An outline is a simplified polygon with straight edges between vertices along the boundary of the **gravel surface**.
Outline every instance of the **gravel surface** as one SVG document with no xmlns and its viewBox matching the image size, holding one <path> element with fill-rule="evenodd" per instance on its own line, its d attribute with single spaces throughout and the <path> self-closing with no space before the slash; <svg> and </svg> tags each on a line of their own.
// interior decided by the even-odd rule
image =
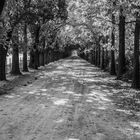
<svg viewBox="0 0 140 140">
<path fill-rule="evenodd" d="M 126 108 L 126 104 L 120 108 L 120 99 L 121 95 L 127 93 L 130 95 L 135 92 L 130 89 L 130 85 L 126 83 L 119 81 L 113 80 L 116 78 L 111 76 L 83 60 L 77 57 L 72 57 L 67 59 L 51 63 L 34 74 L 31 79 L 36 79 L 30 81 L 30 78 L 25 79 L 23 83 L 11 89 L 9 94 L 7 94 L 0 96 L 0 140 L 140 140 L 140 113 L 131 109 L 132 108 Z"/>
</svg>

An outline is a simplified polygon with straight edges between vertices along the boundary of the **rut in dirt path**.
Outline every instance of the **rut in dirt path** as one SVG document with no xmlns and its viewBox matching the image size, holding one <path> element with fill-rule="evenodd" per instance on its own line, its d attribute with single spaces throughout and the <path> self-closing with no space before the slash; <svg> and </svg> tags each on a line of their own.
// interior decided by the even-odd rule
<svg viewBox="0 0 140 140">
<path fill-rule="evenodd" d="M 122 105 L 122 99 L 128 98 L 128 92 L 131 96 L 129 84 L 119 81 L 114 80 L 115 78 L 97 68 L 83 60 L 78 57 L 72 57 L 67 59 L 58 61 L 50 64 L 36 74 L 37 80 L 25 87 L 21 86 L 14 88 L 9 95 L 4 95 L 0 97 L 0 140 L 140 140 L 140 123 L 139 110 L 132 110 L 131 105 L 125 104 Z"/>
</svg>

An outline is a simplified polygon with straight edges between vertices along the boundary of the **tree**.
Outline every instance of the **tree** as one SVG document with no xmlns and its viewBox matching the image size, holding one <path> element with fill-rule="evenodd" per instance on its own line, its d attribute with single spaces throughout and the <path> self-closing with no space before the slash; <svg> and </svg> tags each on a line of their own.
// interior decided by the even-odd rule
<svg viewBox="0 0 140 140">
<path fill-rule="evenodd" d="M 140 30 L 140 18 L 137 12 L 135 27 L 135 31 L 134 36 L 135 36 L 134 45 L 134 61 L 133 76 L 132 87 L 138 89 L 140 89 L 140 67 L 139 64 L 140 66 L 139 62 L 140 64 L 139 59 L 139 44 Z"/>
<path fill-rule="evenodd" d="M 123 75 L 126 71 L 125 55 L 125 17 L 123 11 L 123 9 L 120 5 L 120 9 L 119 22 L 119 59 L 118 68 L 117 79 L 121 79 Z"/>
<path fill-rule="evenodd" d="M 1 0 L 0 9 L 0 17 L 1 15 L 4 7 L 5 1 L 5 0 Z"/>
<path fill-rule="evenodd" d="M 102 52 L 101 57 L 101 69 L 105 70 L 103 69 L 105 69 L 105 64 L 104 57 L 105 59 L 104 51 L 104 47 L 102 47 L 102 51 L 101 54 Z"/>
<path fill-rule="evenodd" d="M 114 53 L 115 47 L 115 29 L 114 25 L 115 21 L 115 17 L 113 13 L 112 15 L 112 27 L 111 40 L 111 58 L 110 71 L 111 76 L 112 75 L 116 75 L 116 71 L 115 60 L 115 51 Z"/>
<path fill-rule="evenodd" d="M 3 10 L 4 8 L 5 0 L 2 0 L 0 6 L 0 81 L 5 80 L 6 80 L 5 68 L 6 58 L 8 47 L 8 43 L 7 45 L 8 38 L 5 38 L 6 34 L 6 32 L 3 22 L 2 18 L 1 20 Z"/>
<path fill-rule="evenodd" d="M 27 34 L 27 25 L 28 24 L 24 23 L 24 43 L 23 56 L 23 72 L 28 72 L 28 68 L 27 57 L 27 47 L 28 43 Z"/>
<path fill-rule="evenodd" d="M 140 52 L 139 47 L 139 45 L 140 41 L 139 43 L 140 35 L 140 8 L 139 3 L 132 3 L 132 6 L 131 4 L 133 11 L 134 9 L 134 15 L 136 20 L 135 23 L 134 38 L 134 49 L 133 64 L 133 74 L 132 83 L 132 87 L 136 89 L 140 89 L 140 62 L 139 57 L 140 55 L 139 50 Z"/>
<path fill-rule="evenodd" d="M 12 58 L 12 69 L 10 73 L 13 75 L 21 75 L 20 69 L 19 66 L 19 51 L 18 44 L 14 43 L 13 45 Z"/>
</svg>

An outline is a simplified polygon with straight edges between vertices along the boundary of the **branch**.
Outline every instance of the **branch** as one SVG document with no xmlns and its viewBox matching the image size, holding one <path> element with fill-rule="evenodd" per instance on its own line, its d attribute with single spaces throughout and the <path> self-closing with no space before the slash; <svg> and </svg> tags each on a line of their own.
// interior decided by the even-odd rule
<svg viewBox="0 0 140 140">
<path fill-rule="evenodd" d="M 94 16 L 92 17 L 95 18 L 96 18 L 100 20 L 105 20 L 103 21 L 109 22 L 113 24 L 118 26 L 119 24 L 115 22 L 114 22 L 111 20 L 106 19 L 102 17 Z"/>
<path fill-rule="evenodd" d="M 134 21 L 130 21 L 124 23 L 126 24 L 135 23 L 137 21 L 135 20 Z"/>
<path fill-rule="evenodd" d="M 114 23 L 110 20 L 106 20 L 106 19 L 100 17 L 96 17 L 96 18 L 104 20 L 111 23 L 115 25 L 119 25 L 119 23 Z M 135 20 L 131 20 L 133 21 L 129 21 L 125 22 L 125 24 L 129 24 L 134 23 L 137 21 Z"/>
<path fill-rule="evenodd" d="M 107 22 L 109 22 L 115 25 L 119 25 L 119 24 L 110 20 L 105 19 L 101 17 L 95 17 L 101 20 L 103 20 Z"/>
<path fill-rule="evenodd" d="M 86 26 L 87 28 L 88 29 L 89 29 L 92 34 L 93 38 L 92 36 L 93 41 L 95 39 L 96 41 L 98 34 L 97 36 L 97 32 L 95 33 L 93 29 L 93 28 L 97 28 L 95 27 L 92 26 L 92 25 L 82 22 L 84 23 L 73 23 L 69 22 L 66 24 L 74 27 L 79 26 Z"/>
<path fill-rule="evenodd" d="M 28 11 L 24 13 L 12 24 L 12 31 L 16 25 L 25 17 L 28 15 L 31 16 L 38 17 L 34 14 L 36 13 L 32 13 Z"/>
</svg>

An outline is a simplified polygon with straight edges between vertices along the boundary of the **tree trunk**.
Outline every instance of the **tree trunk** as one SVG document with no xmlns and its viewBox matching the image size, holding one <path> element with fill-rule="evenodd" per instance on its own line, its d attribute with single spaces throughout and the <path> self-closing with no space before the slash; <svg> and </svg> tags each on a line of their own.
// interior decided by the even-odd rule
<svg viewBox="0 0 140 140">
<path fill-rule="evenodd" d="M 94 60 L 93 61 L 94 66 L 96 62 L 96 48 L 94 46 L 93 57 Z"/>
<path fill-rule="evenodd" d="M 104 53 L 104 48 L 102 48 L 101 61 L 101 69 L 105 70 L 103 69 L 105 69 L 105 63 L 104 56 L 105 58 Z"/>
<path fill-rule="evenodd" d="M 6 80 L 6 73 L 5 69 L 6 59 L 7 51 L 7 47 L 5 48 L 1 43 L 0 41 L 0 81 Z M 1 0 L 0 5 L 0 18 L 2 13 L 4 7 L 5 1 L 6 0 Z"/>
<path fill-rule="evenodd" d="M 35 52 L 35 64 L 38 68 L 40 66 L 39 63 L 39 51 L 38 50 L 39 38 L 40 26 L 38 26 L 36 30 L 35 44 L 36 45 Z"/>
<path fill-rule="evenodd" d="M 91 53 L 91 64 L 95 65 L 94 64 L 94 47 Z"/>
<path fill-rule="evenodd" d="M 55 50 L 51 49 L 51 52 L 50 56 L 51 62 L 54 62 L 54 51 Z"/>
<path fill-rule="evenodd" d="M 140 63 L 139 60 L 139 43 L 140 29 L 140 22 L 138 18 L 136 18 L 135 31 L 134 37 L 135 35 L 134 42 L 134 59 L 133 63 L 134 61 L 133 76 L 132 87 L 136 89 L 140 89 L 140 70 L 139 66 L 140 68 L 139 63 Z"/>
<path fill-rule="evenodd" d="M 21 75 L 20 69 L 19 66 L 19 49 L 17 44 L 14 44 L 13 46 L 12 59 L 12 67 L 11 74 L 14 75 Z"/>
<path fill-rule="evenodd" d="M 1 0 L 0 3 L 0 16 L 1 16 L 4 6 L 6 0 Z"/>
<path fill-rule="evenodd" d="M 115 59 L 115 55 L 114 50 L 111 50 L 111 59 L 110 72 L 111 75 L 116 75 L 116 70 Z"/>
<path fill-rule="evenodd" d="M 39 53 L 38 49 L 36 49 L 35 54 L 35 61 L 37 65 L 37 67 L 40 67 L 39 58 Z"/>
<path fill-rule="evenodd" d="M 30 52 L 30 58 L 29 67 L 34 69 L 38 69 L 39 63 L 39 53 L 37 48 L 36 45 L 34 45 Z"/>
<path fill-rule="evenodd" d="M 89 61 L 92 65 L 92 51 L 90 51 L 89 56 Z"/>
<path fill-rule="evenodd" d="M 39 56 L 39 62 L 40 64 L 38 65 L 43 66 L 44 66 L 44 49 L 40 51 Z"/>
<path fill-rule="evenodd" d="M 94 59 L 94 50 L 92 50 L 91 53 L 91 64 L 95 64 L 93 63 Z"/>
<path fill-rule="evenodd" d="M 98 46 L 98 55 L 97 62 L 97 66 L 100 67 L 100 61 L 101 57 L 100 53 L 101 51 L 101 47 L 99 43 Z"/>
<path fill-rule="evenodd" d="M 45 44 L 45 36 L 43 39 L 43 48 L 41 49 L 40 56 L 40 66 L 44 66 L 45 64 L 45 56 L 44 58 L 45 54 L 45 50 L 46 52 L 45 46 L 46 42 Z"/>
<path fill-rule="evenodd" d="M 124 74 L 126 70 L 125 59 L 125 16 L 123 14 L 123 10 L 121 7 L 120 9 L 119 24 L 119 59 L 118 68 L 117 79 L 121 79 L 123 74 Z"/>
<path fill-rule="evenodd" d="M 107 48 L 106 49 L 104 53 L 105 53 L 105 71 L 108 71 L 109 61 L 109 56 Z"/>
<path fill-rule="evenodd" d="M 5 68 L 6 60 L 7 50 L 9 49 L 2 47 L 4 46 L 0 44 L 0 81 L 6 80 L 6 72 Z"/>
<path fill-rule="evenodd" d="M 86 55 L 86 59 L 89 63 L 89 52 L 87 52 Z"/>
<path fill-rule="evenodd" d="M 28 45 L 27 38 L 27 24 L 25 22 L 24 31 L 24 41 L 25 43 L 23 51 L 23 70 L 24 72 L 28 72 L 28 68 L 27 59 L 27 43 Z"/>
<path fill-rule="evenodd" d="M 23 72 L 28 72 L 29 71 L 28 68 L 27 56 L 27 52 L 24 52 L 23 55 Z"/>
<path fill-rule="evenodd" d="M 110 74 L 112 75 L 116 75 L 116 71 L 115 62 L 115 51 L 114 53 L 115 45 L 115 28 L 113 24 L 115 23 L 115 17 L 113 13 L 112 16 L 112 27 L 111 40 L 111 53 L 110 51 L 111 55 L 111 59 L 110 70 Z"/>
<path fill-rule="evenodd" d="M 32 68 L 33 68 L 34 60 L 34 54 L 33 49 L 30 50 L 30 54 L 29 67 Z"/>
<path fill-rule="evenodd" d="M 44 64 L 48 65 L 46 64 L 48 64 L 47 57 L 48 53 L 48 49 L 46 48 L 45 47 L 44 54 Z"/>
<path fill-rule="evenodd" d="M 34 62 L 33 67 L 34 69 L 38 69 L 39 65 L 39 54 L 38 49 L 35 48 L 33 51 L 34 55 L 33 54 L 34 58 L 33 56 Z"/>
<path fill-rule="evenodd" d="M 95 66 L 97 66 L 98 62 L 98 49 L 96 45 L 95 52 Z"/>
<path fill-rule="evenodd" d="M 47 60 L 49 64 L 51 61 L 51 51 L 49 51 L 47 56 Z"/>
</svg>

